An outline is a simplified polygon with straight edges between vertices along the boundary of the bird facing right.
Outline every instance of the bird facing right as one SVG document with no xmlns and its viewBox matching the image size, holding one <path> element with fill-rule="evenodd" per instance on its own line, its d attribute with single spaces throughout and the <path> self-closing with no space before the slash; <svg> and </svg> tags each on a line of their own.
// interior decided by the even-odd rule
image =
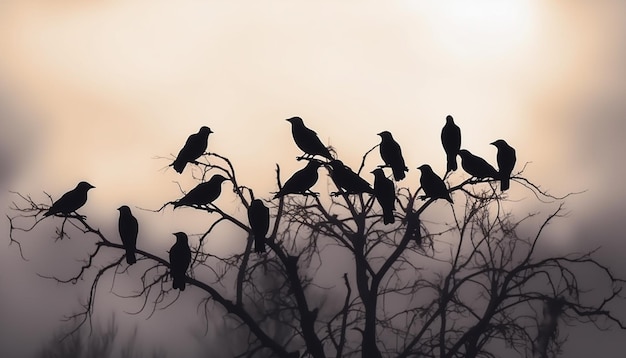
<svg viewBox="0 0 626 358">
<path fill-rule="evenodd" d="M 215 174 L 206 182 L 199 184 L 185 195 L 185 196 L 174 203 L 174 209 L 180 206 L 194 206 L 205 205 L 211 203 L 218 198 L 221 193 L 221 184 L 228 179 L 219 174 Z"/>
<path fill-rule="evenodd" d="M 169 253 L 170 263 L 170 273 L 173 280 L 173 289 L 179 289 L 180 291 L 184 291 L 186 282 L 186 273 L 191 261 L 191 251 L 188 244 L 188 236 L 183 232 L 177 232 L 173 234 L 176 236 L 176 242 L 170 249 Z"/>
<path fill-rule="evenodd" d="M 51 206 L 47 212 L 43 216 L 45 217 L 58 214 L 68 215 L 77 210 L 85 204 L 87 200 L 87 193 L 90 189 L 95 187 L 85 181 L 81 181 L 74 189 L 64 194 L 55 202 Z"/>
<path fill-rule="evenodd" d="M 196 161 L 206 151 L 208 144 L 208 140 L 209 134 L 213 133 L 210 128 L 206 126 L 202 126 L 197 133 L 189 136 L 185 144 L 172 164 L 176 172 L 182 173 L 187 164 Z"/>
<path fill-rule="evenodd" d="M 510 177 L 515 165 L 516 161 L 516 153 L 515 149 L 510 146 L 507 142 L 501 139 L 499 139 L 489 144 L 496 146 L 497 150 L 497 160 L 499 171 L 501 183 L 501 191 L 504 191 L 508 189 L 510 185 Z"/>
</svg>

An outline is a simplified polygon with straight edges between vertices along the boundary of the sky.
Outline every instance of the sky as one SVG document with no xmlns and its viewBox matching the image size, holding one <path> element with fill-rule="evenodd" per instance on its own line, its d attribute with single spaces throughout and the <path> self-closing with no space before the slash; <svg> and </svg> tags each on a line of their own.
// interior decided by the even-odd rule
<svg viewBox="0 0 626 358">
<path fill-rule="evenodd" d="M 517 149 L 518 165 L 529 162 L 525 175 L 555 195 L 587 190 L 567 201 L 569 216 L 551 230 L 555 247 L 567 251 L 602 246 L 601 256 L 626 276 L 623 253 L 626 248 L 621 228 L 626 212 L 622 153 L 626 153 L 626 2 L 616 0 L 584 1 L 477 0 L 473 1 L 213 1 L 113 0 L 104 2 L 3 0 L 0 4 L 0 192 L 5 212 L 12 198 L 8 190 L 27 193 L 44 200 L 44 191 L 58 197 L 84 179 L 96 186 L 89 194 L 89 203 L 81 211 L 114 235 L 118 208 L 122 204 L 154 209 L 180 195 L 176 181 L 185 189 L 194 186 L 192 178 L 164 169 L 170 161 L 158 158 L 175 154 L 188 136 L 205 124 L 213 129 L 208 149 L 227 156 L 235 163 L 240 181 L 253 188 L 257 196 L 266 197 L 276 190 L 275 167 L 278 162 L 284 174 L 300 169 L 286 117 L 299 116 L 354 169 L 364 153 L 380 141 L 376 133 L 387 129 L 401 145 L 410 168 L 406 183 L 418 184 L 417 166 L 428 162 L 439 174 L 445 170 L 445 157 L 438 138 L 447 114 L 453 115 L 463 134 L 463 146 L 493 162 L 496 148 L 487 144 L 501 137 Z M 51 233 L 42 232 L 25 246 L 30 262 L 21 261 L 15 246 L 0 243 L 0 302 L 11 302 L 0 308 L 0 351 L 27 357 L 35 346 L 19 344 L 26 336 L 42 339 L 58 326 L 60 317 L 77 307 L 77 289 L 39 279 L 35 273 L 55 263 Z M 169 248 L 172 232 L 186 229 L 184 214 L 138 212 L 140 222 L 152 222 L 141 230 L 155 248 Z M 607 357 L 614 357 L 626 333 L 573 332 L 571 357 L 588 356 L 591 336 Z M 514 187 L 511 194 L 527 210 L 536 210 L 528 192 Z M 146 322 L 157 328 L 166 314 Z M 114 298 L 103 303 L 122 313 Z M 132 320 L 146 325 L 145 315 Z M 157 337 L 163 329 L 153 328 Z"/>
</svg>

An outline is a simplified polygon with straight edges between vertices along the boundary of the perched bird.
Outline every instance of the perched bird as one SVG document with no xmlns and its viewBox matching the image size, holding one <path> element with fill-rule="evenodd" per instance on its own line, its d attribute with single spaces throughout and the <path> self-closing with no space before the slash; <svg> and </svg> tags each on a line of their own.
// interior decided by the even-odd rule
<svg viewBox="0 0 626 358">
<path fill-rule="evenodd" d="M 487 178 L 492 178 L 496 179 L 499 178 L 498 171 L 486 161 L 482 158 L 479 157 L 472 154 L 468 151 L 463 149 L 458 152 L 461 158 L 461 164 L 463 168 L 467 173 L 480 179 Z"/>
<path fill-rule="evenodd" d="M 186 272 L 191 262 L 191 251 L 188 244 L 188 238 L 186 234 L 182 232 L 173 233 L 176 237 L 176 243 L 171 247 L 169 252 L 170 262 L 170 271 L 173 281 L 173 289 L 185 290 Z"/>
<path fill-rule="evenodd" d="M 456 158 L 459 152 L 461 145 L 461 135 L 460 128 L 455 124 L 452 116 L 448 115 L 446 118 L 446 123 L 442 129 L 441 134 L 441 141 L 445 152 L 447 157 L 447 172 L 454 171 L 458 169 L 457 162 Z"/>
<path fill-rule="evenodd" d="M 328 149 L 323 144 L 317 136 L 316 132 L 306 127 L 300 117 L 293 117 L 286 120 L 292 124 L 292 133 L 294 141 L 299 148 L 311 157 L 319 155 L 331 160 L 333 159 Z"/>
<path fill-rule="evenodd" d="M 137 237 L 138 235 L 138 220 L 133 216 L 129 207 L 124 205 L 117 209 L 120 213 L 118 224 L 118 228 L 121 240 L 126 251 L 126 260 L 129 265 L 136 263 L 136 259 L 135 254 Z"/>
<path fill-rule="evenodd" d="M 388 131 L 384 131 L 377 134 L 382 138 L 379 147 L 381 157 L 387 166 L 391 167 L 395 180 L 398 181 L 405 178 L 405 173 L 408 169 L 403 158 L 400 146 L 393 138 L 391 133 Z"/>
<path fill-rule="evenodd" d="M 507 142 L 501 139 L 499 139 L 489 144 L 496 146 L 497 150 L 497 160 L 499 171 L 500 178 L 501 182 L 501 191 L 504 191 L 508 189 L 510 185 L 510 177 L 516 162 L 516 152 L 513 147 L 509 146 Z"/>
<path fill-rule="evenodd" d="M 424 197 L 429 197 L 435 199 L 444 199 L 451 203 L 453 203 L 445 183 L 432 169 L 429 164 L 424 164 L 417 168 L 421 171 L 420 183 L 425 194 Z"/>
<path fill-rule="evenodd" d="M 344 190 L 348 194 L 368 193 L 373 194 L 374 192 L 369 183 L 362 178 L 339 160 L 333 160 L 329 162 L 330 168 L 331 166 L 330 174 L 337 187 Z"/>
<path fill-rule="evenodd" d="M 395 220 L 394 215 L 396 195 L 393 181 L 385 177 L 383 170 L 378 168 L 370 172 L 374 174 L 374 195 L 381 207 L 383 212 L 383 224 L 392 224 Z"/>
<path fill-rule="evenodd" d="M 206 182 L 199 184 L 185 195 L 185 196 L 174 203 L 174 209 L 180 206 L 187 205 L 185 206 L 201 205 L 205 205 L 210 203 L 217 199 L 221 193 L 221 184 L 228 179 L 219 174 L 215 174 Z"/>
<path fill-rule="evenodd" d="M 310 160 L 306 166 L 292 175 L 284 184 L 280 190 L 275 194 L 274 199 L 281 197 L 288 194 L 304 194 L 318 181 L 318 173 L 317 171 L 321 164 L 321 162 L 314 160 Z"/>
<path fill-rule="evenodd" d="M 206 126 L 202 126 L 197 133 L 189 136 L 185 144 L 172 164 L 176 172 L 182 173 L 187 163 L 195 162 L 207 149 L 209 133 L 213 133 L 210 128 Z"/>
<path fill-rule="evenodd" d="M 269 221 L 270 219 L 269 210 L 260 199 L 254 199 L 251 203 L 248 210 L 248 218 L 255 242 L 255 252 L 265 252 L 265 236 L 269 228 Z"/>
<path fill-rule="evenodd" d="M 75 211 L 84 205 L 87 200 L 87 193 L 90 189 L 95 187 L 85 181 L 81 181 L 76 187 L 76 188 L 64 194 L 55 202 L 51 206 L 48 211 L 44 213 L 44 217 L 59 214 L 67 215 Z"/>
</svg>

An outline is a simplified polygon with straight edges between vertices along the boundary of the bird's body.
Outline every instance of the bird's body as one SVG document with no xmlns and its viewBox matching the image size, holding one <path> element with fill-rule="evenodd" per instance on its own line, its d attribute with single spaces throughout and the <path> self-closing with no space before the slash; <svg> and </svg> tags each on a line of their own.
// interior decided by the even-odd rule
<svg viewBox="0 0 626 358">
<path fill-rule="evenodd" d="M 173 233 L 176 237 L 176 243 L 171 247 L 169 252 L 170 262 L 170 271 L 173 281 L 173 289 L 185 290 L 186 278 L 186 272 L 191 262 L 191 251 L 188 244 L 188 238 L 186 234 L 182 232 Z"/>
<path fill-rule="evenodd" d="M 501 182 L 501 191 L 504 191 L 508 189 L 510 185 L 510 177 L 515 165 L 516 161 L 516 152 L 514 148 L 509 145 L 505 140 L 499 139 L 489 144 L 496 146 L 497 150 L 497 160 L 499 171 L 500 178 Z"/>
<path fill-rule="evenodd" d="M 451 203 L 453 203 L 448 190 L 445 183 L 432 169 L 429 165 L 425 164 L 417 168 L 421 171 L 420 183 L 425 194 L 425 197 L 429 197 L 435 199 L 444 199 Z"/>
<path fill-rule="evenodd" d="M 255 252 L 265 252 L 265 237 L 269 228 L 269 221 L 270 219 L 269 210 L 260 199 L 256 199 L 252 201 L 248 210 L 248 218 L 255 242 Z"/>
<path fill-rule="evenodd" d="M 292 124 L 292 135 L 295 143 L 305 153 L 312 157 L 316 155 L 319 155 L 328 159 L 331 160 L 333 159 L 329 151 L 317 136 L 316 132 L 306 127 L 300 117 L 293 117 L 286 120 Z"/>
<path fill-rule="evenodd" d="M 368 182 L 355 173 L 348 167 L 343 164 L 340 160 L 333 160 L 329 162 L 331 168 L 330 173 L 331 177 L 337 186 L 339 188 L 344 190 L 347 194 L 374 193 L 374 191 Z"/>
<path fill-rule="evenodd" d="M 461 165 L 466 172 L 471 175 L 479 179 L 489 178 L 493 178 L 495 179 L 499 178 L 498 171 L 485 160 L 484 159 L 474 155 L 468 151 L 463 149 L 458 152 L 461 158 Z"/>
<path fill-rule="evenodd" d="M 219 174 L 215 174 L 209 181 L 199 184 L 185 195 L 185 196 L 174 203 L 174 209 L 180 206 L 206 205 L 217 199 L 221 193 L 221 184 L 227 179 Z"/>
<path fill-rule="evenodd" d="M 387 130 L 377 134 L 382 138 L 379 147 L 381 157 L 387 166 L 391 167 L 394 177 L 396 181 L 402 180 L 406 177 L 405 173 L 408 169 L 403 158 L 400 146 L 393 138 L 391 133 Z"/>
<path fill-rule="evenodd" d="M 456 158 L 459 153 L 461 145 L 461 135 L 460 128 L 455 124 L 452 116 L 448 115 L 446 118 L 446 123 L 443 128 L 441 134 L 441 140 L 447 159 L 447 171 L 454 171 L 458 169 L 457 161 Z"/>
<path fill-rule="evenodd" d="M 308 164 L 302 169 L 293 174 L 284 184 L 280 190 L 275 194 L 274 199 L 281 197 L 288 194 L 305 194 L 317 181 L 319 176 L 317 171 L 321 163 L 315 160 L 310 160 Z"/>
<path fill-rule="evenodd" d="M 85 204 L 87 200 L 87 191 L 95 187 L 85 181 L 81 181 L 76 187 L 76 188 L 62 195 L 58 200 L 54 202 L 46 213 L 44 213 L 44 217 L 60 214 L 64 215 L 68 215 L 73 212 L 74 212 Z"/>
<path fill-rule="evenodd" d="M 126 251 L 126 260 L 129 265 L 135 264 L 136 260 L 135 252 L 138 233 L 138 220 L 133 216 L 129 206 L 123 205 L 117 209 L 120 213 L 118 224 L 118 228 L 121 240 Z"/>
<path fill-rule="evenodd" d="M 385 177 L 385 175 L 382 169 L 378 168 L 371 172 L 375 175 L 374 184 L 374 195 L 382 209 L 383 213 L 383 224 L 392 224 L 395 220 L 394 215 L 396 195 L 393 181 Z"/>
<path fill-rule="evenodd" d="M 197 133 L 189 136 L 185 144 L 172 164 L 176 172 L 182 173 L 187 164 L 188 163 L 196 161 L 206 151 L 208 144 L 208 138 L 210 133 L 213 133 L 209 127 L 203 126 Z"/>
</svg>

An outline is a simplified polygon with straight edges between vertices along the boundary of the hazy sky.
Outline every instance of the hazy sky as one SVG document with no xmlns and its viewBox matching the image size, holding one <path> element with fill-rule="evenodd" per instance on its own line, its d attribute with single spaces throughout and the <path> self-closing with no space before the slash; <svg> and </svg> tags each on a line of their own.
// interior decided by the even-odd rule
<svg viewBox="0 0 626 358">
<path fill-rule="evenodd" d="M 493 162 L 496 149 L 487 143 L 502 137 L 517 149 L 519 163 L 530 162 L 526 175 L 556 195 L 585 189 L 589 190 L 570 201 L 571 216 L 553 233 L 565 248 L 604 245 L 603 255 L 626 275 L 623 254 L 626 247 L 621 227 L 624 219 L 623 158 L 626 148 L 626 1 L 493 1 L 190 1 L 4 1 L 0 3 L 0 197 L 8 204 L 6 189 L 29 193 L 44 200 L 43 190 L 57 197 L 84 179 L 96 186 L 82 212 L 114 235 L 118 206 L 125 204 L 154 208 L 179 196 L 176 180 L 186 189 L 195 184 L 189 177 L 162 170 L 170 162 L 153 158 L 177 153 L 187 136 L 203 125 L 212 127 L 209 149 L 227 156 L 235 162 L 241 180 L 263 198 L 276 189 L 274 167 L 279 162 L 284 177 L 301 166 L 292 158 L 299 153 L 291 140 L 289 124 L 283 119 L 298 115 L 351 166 L 357 167 L 364 152 L 379 142 L 376 133 L 389 129 L 401 145 L 410 171 L 405 183 L 415 188 L 419 179 L 415 166 L 428 163 L 441 174 L 446 167 L 438 136 L 446 115 L 453 115 L 463 134 L 463 146 Z M 38 279 L 34 273 L 55 257 L 42 258 L 55 248 L 34 241 L 29 244 L 31 262 L 20 261 L 15 247 L 0 248 L 0 353 L 28 354 L 34 347 L 13 345 L 26 336 L 41 337 L 56 326 L 61 315 L 78 307 L 75 290 Z M 141 229 L 156 247 L 169 248 L 171 231 L 185 230 L 181 213 L 137 214 L 152 225 Z M 626 335 L 595 334 L 608 358 Z M 567 356 L 586 357 L 590 343 Z M 529 196 L 529 192 L 514 189 L 511 195 L 519 200 Z M 45 241 L 51 234 L 43 232 L 38 240 Z M 147 322 L 154 326 L 159 317 Z"/>
</svg>

